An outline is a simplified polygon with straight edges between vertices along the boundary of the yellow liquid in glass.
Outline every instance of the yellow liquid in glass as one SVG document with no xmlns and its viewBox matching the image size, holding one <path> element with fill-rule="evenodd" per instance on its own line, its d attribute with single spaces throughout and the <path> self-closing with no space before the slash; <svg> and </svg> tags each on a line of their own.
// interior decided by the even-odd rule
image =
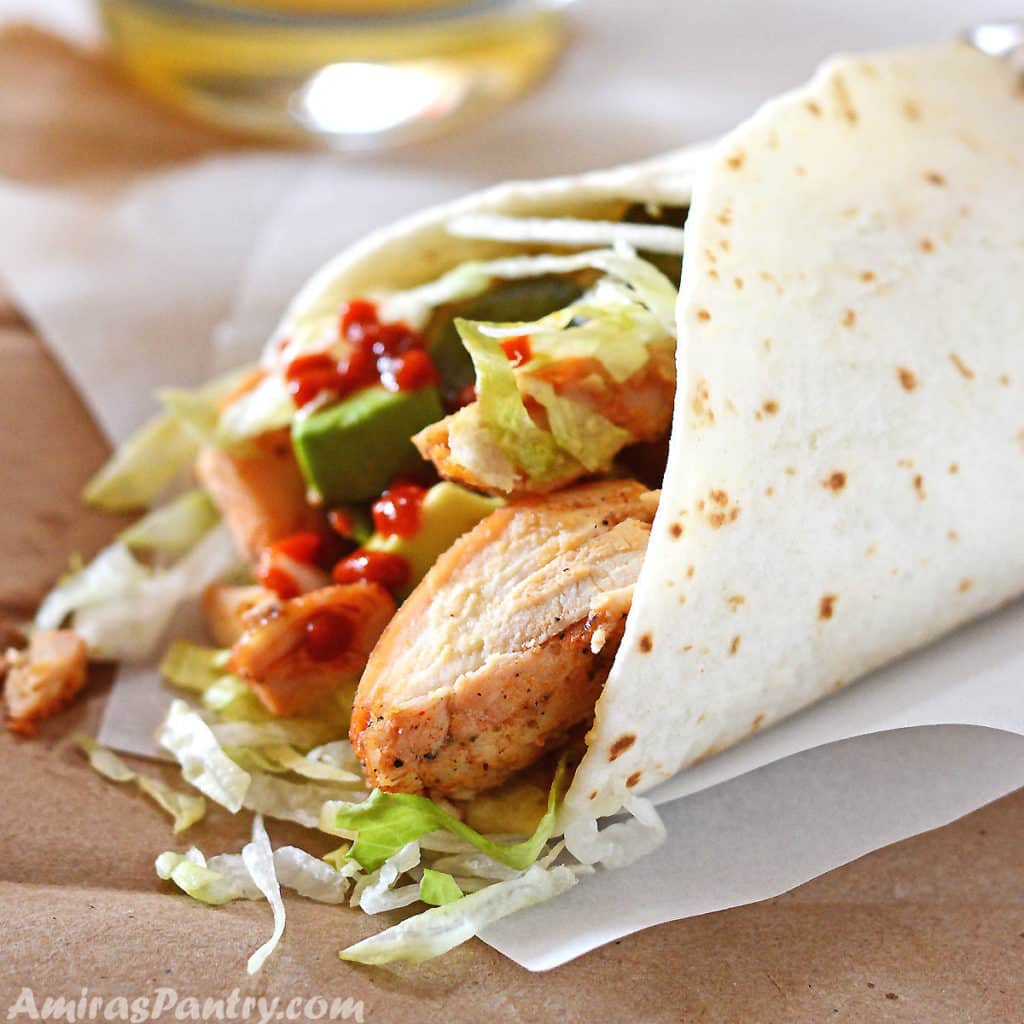
<svg viewBox="0 0 1024 1024">
<path fill-rule="evenodd" d="M 470 8 L 480 4 L 435 0 L 219 0 L 215 18 L 149 0 L 99 0 L 113 48 L 124 66 L 145 88 L 162 99 L 225 126 L 262 135 L 290 138 L 318 135 L 343 149 L 411 140 L 515 97 L 547 68 L 562 44 L 563 28 L 557 12 L 511 3 L 504 8 L 430 18 L 428 10 Z M 283 16 L 279 19 L 259 18 L 260 11 Z M 405 15 L 389 23 L 388 15 Z"/>
</svg>

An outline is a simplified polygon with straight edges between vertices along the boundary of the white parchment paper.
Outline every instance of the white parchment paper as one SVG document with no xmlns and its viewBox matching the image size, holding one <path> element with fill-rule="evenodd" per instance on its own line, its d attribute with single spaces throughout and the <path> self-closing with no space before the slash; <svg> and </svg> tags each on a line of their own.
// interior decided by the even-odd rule
<svg viewBox="0 0 1024 1024">
<path fill-rule="evenodd" d="M 805 79 L 825 54 L 948 36 L 989 13 L 984 3 L 869 1 L 843 7 L 818 0 L 670 5 L 654 0 L 586 0 L 577 10 L 575 43 L 550 81 L 518 106 L 470 132 L 416 149 L 358 161 L 270 153 L 212 159 L 137 183 L 128 191 L 99 200 L 0 183 L 0 276 L 4 287 L 38 327 L 112 440 L 118 441 L 153 412 L 150 391 L 160 385 L 197 383 L 212 372 L 253 358 L 286 302 L 305 277 L 344 244 L 406 212 L 504 178 L 569 172 L 646 156 L 720 133 L 751 112 L 762 99 Z M 485 940 L 529 969 L 545 970 L 625 934 L 661 922 L 768 898 L 887 843 L 939 826 L 1024 784 L 1024 604 L 1016 604 L 864 680 L 846 691 L 663 785 L 653 793 L 668 826 L 669 841 L 649 858 L 613 876 L 598 874 L 560 899 L 490 928 Z M 152 734 L 169 698 L 150 667 L 125 667 L 118 678 L 100 740 L 124 752 L 155 754 Z"/>
</svg>

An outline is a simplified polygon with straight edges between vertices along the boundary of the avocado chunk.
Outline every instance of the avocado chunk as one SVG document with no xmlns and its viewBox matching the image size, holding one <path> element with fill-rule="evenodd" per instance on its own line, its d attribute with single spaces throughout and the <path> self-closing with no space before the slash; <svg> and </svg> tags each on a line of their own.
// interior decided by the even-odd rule
<svg viewBox="0 0 1024 1024">
<path fill-rule="evenodd" d="M 455 318 L 486 322 L 532 322 L 574 303 L 584 291 L 584 284 L 572 277 L 545 275 L 532 278 L 501 280 L 480 295 L 438 308 L 426 329 L 427 349 L 442 378 L 442 393 L 446 402 L 455 404 L 462 389 L 475 383 L 474 367 L 454 325 Z"/>
<path fill-rule="evenodd" d="M 408 596 L 440 556 L 463 534 L 504 503 L 499 499 L 484 496 L 452 483 L 445 481 L 430 488 L 423 500 L 419 530 L 410 537 L 384 536 L 376 532 L 364 546 L 369 549 L 400 555 L 409 563 L 410 576 L 406 585 L 395 593 L 400 600 Z"/>
<path fill-rule="evenodd" d="M 410 474 L 422 466 L 422 459 L 409 439 L 422 428 L 441 419 L 444 415 L 437 388 L 429 387 L 413 391 L 391 392 L 380 386 L 372 386 L 360 391 L 338 403 L 304 417 L 296 417 L 292 429 L 292 445 L 307 486 L 329 505 L 370 500 L 377 497 L 397 477 Z"/>
</svg>

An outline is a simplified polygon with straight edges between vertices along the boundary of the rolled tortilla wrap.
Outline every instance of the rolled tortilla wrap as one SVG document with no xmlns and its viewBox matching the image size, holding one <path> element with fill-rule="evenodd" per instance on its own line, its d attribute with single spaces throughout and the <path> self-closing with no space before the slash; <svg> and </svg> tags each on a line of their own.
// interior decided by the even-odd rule
<svg viewBox="0 0 1024 1024">
<path fill-rule="evenodd" d="M 948 44 L 918 50 L 831 60 L 809 85 L 773 102 L 717 144 L 694 183 L 678 312 L 678 388 L 669 460 L 660 505 L 620 651 L 598 704 L 586 754 L 566 798 L 563 819 L 571 851 L 583 859 L 594 858 L 593 820 L 618 811 L 630 793 L 638 793 L 1023 592 L 1024 584 L 1024 109 L 1020 80 L 1008 66 L 962 45 Z"/>
</svg>

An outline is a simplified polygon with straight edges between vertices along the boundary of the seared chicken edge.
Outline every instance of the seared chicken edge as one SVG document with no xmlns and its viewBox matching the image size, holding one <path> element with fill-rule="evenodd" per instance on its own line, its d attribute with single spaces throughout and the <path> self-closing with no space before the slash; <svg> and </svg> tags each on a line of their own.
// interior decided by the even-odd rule
<svg viewBox="0 0 1024 1024">
<path fill-rule="evenodd" d="M 385 630 L 372 653 L 356 694 L 350 736 L 370 783 L 381 790 L 442 795 L 460 799 L 498 785 L 560 743 L 574 727 L 589 720 L 619 645 L 659 495 L 632 481 L 606 481 L 514 503 L 495 512 L 459 540 L 442 556 Z"/>
</svg>

